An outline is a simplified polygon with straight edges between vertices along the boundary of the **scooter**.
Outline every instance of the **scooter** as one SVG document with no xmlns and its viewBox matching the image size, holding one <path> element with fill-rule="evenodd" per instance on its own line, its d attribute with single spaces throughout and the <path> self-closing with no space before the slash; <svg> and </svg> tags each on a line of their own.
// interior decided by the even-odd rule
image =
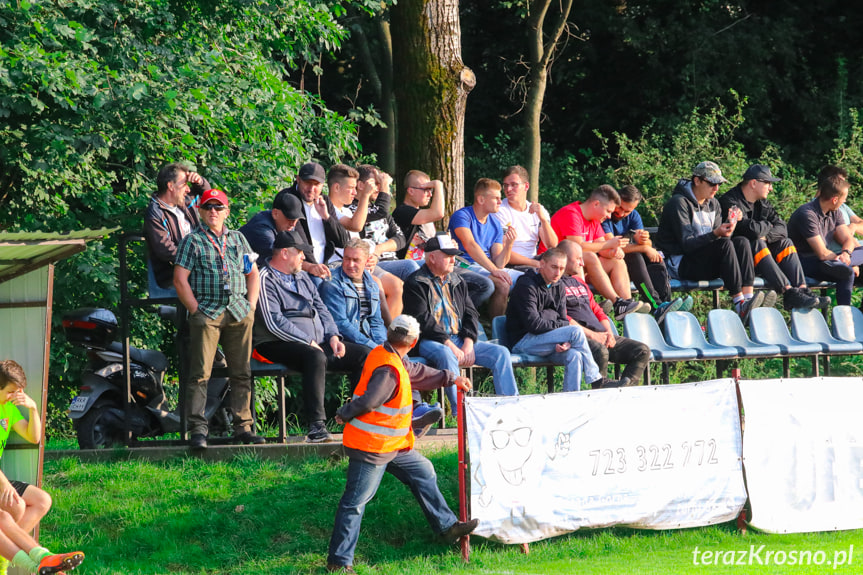
<svg viewBox="0 0 863 575">
<path fill-rule="evenodd" d="M 181 423 L 178 412 L 170 410 L 165 396 L 163 382 L 169 359 L 162 352 L 129 347 L 129 361 L 131 377 L 131 394 L 129 398 L 129 419 L 127 420 L 123 398 L 126 394 L 126 378 L 122 343 L 115 341 L 118 329 L 116 317 L 111 311 L 101 308 L 84 308 L 64 314 L 62 322 L 64 332 L 68 341 L 87 350 L 90 361 L 82 376 L 79 392 L 69 405 L 69 412 L 76 430 L 79 447 L 83 449 L 95 449 L 124 443 L 127 427 L 134 438 L 155 437 L 168 433 L 180 431 Z M 229 430 L 231 418 L 227 405 L 228 378 L 211 378 L 208 383 L 205 414 L 210 424 L 211 434 Z M 161 305 L 160 316 L 170 319 L 176 313 L 176 308 Z M 213 367 L 225 367 L 224 359 L 220 351 Z"/>
</svg>

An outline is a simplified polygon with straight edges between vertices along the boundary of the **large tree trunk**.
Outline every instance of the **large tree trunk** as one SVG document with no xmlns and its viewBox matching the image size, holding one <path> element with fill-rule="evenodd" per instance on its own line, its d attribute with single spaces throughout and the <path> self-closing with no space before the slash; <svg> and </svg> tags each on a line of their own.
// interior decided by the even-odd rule
<svg viewBox="0 0 863 575">
<path fill-rule="evenodd" d="M 538 201 L 541 152 L 541 130 L 542 108 L 548 80 L 548 72 L 555 55 L 560 40 L 565 31 L 573 0 L 533 0 L 530 5 L 530 11 L 527 23 L 529 30 L 529 68 L 527 94 L 525 105 L 525 123 L 524 148 L 530 180 L 529 197 L 530 201 Z M 546 19 L 553 1 L 557 3 L 559 10 L 546 33 Z"/>
<path fill-rule="evenodd" d="M 396 164 L 397 168 L 396 181 L 400 182 L 406 172 L 412 169 L 424 170 L 434 179 L 440 179 L 444 184 L 446 192 L 446 214 L 450 214 L 464 205 L 464 117 L 467 97 L 476 82 L 474 73 L 462 63 L 458 0 L 400 0 L 391 10 L 391 24 L 393 47 L 393 72 L 398 124 Z"/>
</svg>

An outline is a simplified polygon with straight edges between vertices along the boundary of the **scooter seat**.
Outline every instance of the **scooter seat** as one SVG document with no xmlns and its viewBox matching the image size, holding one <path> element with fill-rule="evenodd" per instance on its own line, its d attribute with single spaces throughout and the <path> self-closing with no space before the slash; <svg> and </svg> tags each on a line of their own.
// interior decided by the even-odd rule
<svg viewBox="0 0 863 575">
<path fill-rule="evenodd" d="M 166 370 L 168 366 L 168 359 L 163 353 L 157 350 L 145 350 L 129 346 L 130 360 L 147 366 L 154 371 L 161 372 Z M 122 355 L 123 351 L 123 347 L 121 343 L 117 342 L 112 342 L 108 348 L 108 350 Z"/>
</svg>

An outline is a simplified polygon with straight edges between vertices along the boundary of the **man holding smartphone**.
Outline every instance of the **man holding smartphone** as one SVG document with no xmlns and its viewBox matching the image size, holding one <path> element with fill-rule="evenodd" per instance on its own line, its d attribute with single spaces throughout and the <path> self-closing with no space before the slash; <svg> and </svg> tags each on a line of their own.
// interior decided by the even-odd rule
<svg viewBox="0 0 863 575">
<path fill-rule="evenodd" d="M 754 291 L 754 266 L 750 242 L 742 236 L 733 237 L 737 214 L 733 212 L 729 221 L 723 222 L 721 206 L 715 197 L 720 185 L 727 182 L 716 162 L 706 161 L 700 163 L 694 168 L 691 178 L 679 180 L 669 200 L 664 206 L 656 239 L 657 247 L 665 253 L 670 275 L 677 278 L 697 281 L 714 279 L 718 275 L 723 280 L 725 289 L 731 294 L 734 307 L 745 324 L 751 310 L 762 305 L 765 299 L 765 293 Z"/>
</svg>

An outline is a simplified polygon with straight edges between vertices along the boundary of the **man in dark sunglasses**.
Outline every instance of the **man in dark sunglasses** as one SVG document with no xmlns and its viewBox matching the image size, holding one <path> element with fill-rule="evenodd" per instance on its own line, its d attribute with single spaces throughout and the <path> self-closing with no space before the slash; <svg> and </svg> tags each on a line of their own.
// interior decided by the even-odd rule
<svg viewBox="0 0 863 575">
<path fill-rule="evenodd" d="M 179 245 L 174 272 L 174 283 L 179 299 L 188 310 L 190 338 L 186 409 L 192 450 L 207 448 L 208 421 L 204 414 L 207 400 L 207 386 L 217 346 L 221 343 L 228 367 L 235 442 L 261 444 L 265 439 L 252 433 L 252 420 L 250 408 L 251 388 L 251 372 L 249 362 L 252 350 L 252 332 L 259 291 L 258 271 L 255 262 L 256 257 L 244 236 L 237 231 L 228 229 L 225 222 L 230 212 L 226 193 L 211 188 L 201 195 L 199 211 L 203 227 L 185 236 Z"/>
</svg>

